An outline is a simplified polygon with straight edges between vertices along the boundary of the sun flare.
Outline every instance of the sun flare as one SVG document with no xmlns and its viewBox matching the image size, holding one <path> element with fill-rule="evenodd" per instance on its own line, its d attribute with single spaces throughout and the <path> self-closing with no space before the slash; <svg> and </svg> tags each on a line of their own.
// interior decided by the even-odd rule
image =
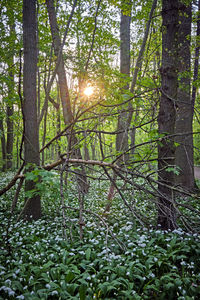
<svg viewBox="0 0 200 300">
<path fill-rule="evenodd" d="M 89 97 L 90 96 L 93 94 L 93 87 L 89 86 L 84 89 L 84 94 Z"/>
</svg>

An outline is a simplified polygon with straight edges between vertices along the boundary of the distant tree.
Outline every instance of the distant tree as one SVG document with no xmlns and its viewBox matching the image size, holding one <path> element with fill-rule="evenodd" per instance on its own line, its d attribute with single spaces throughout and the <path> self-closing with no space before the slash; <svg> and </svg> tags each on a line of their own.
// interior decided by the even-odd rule
<svg viewBox="0 0 200 300">
<path fill-rule="evenodd" d="M 133 77 L 131 81 L 131 86 L 129 86 L 130 78 L 130 35 L 131 13 L 132 6 L 130 0 L 128 1 L 121 1 L 121 10 L 120 33 L 120 70 L 123 80 L 125 84 L 122 89 L 122 93 L 126 93 L 131 95 L 135 89 L 139 71 L 142 67 L 145 49 L 149 34 L 150 27 L 153 15 L 157 5 L 157 0 L 154 0 L 151 7 L 148 20 L 146 24 L 143 39 L 135 65 L 134 70 Z M 129 147 L 128 139 L 129 131 L 133 115 L 133 106 L 131 102 L 129 102 L 128 106 L 128 110 L 127 112 L 123 106 L 119 112 L 117 128 L 118 133 L 116 139 L 116 148 L 117 152 L 126 152 Z M 108 202 L 106 210 L 109 210 L 111 203 L 112 198 L 114 194 L 114 183 L 117 177 L 115 173 L 113 178 L 113 182 L 110 187 L 108 195 Z M 136 131 L 134 125 L 131 134 L 131 147 L 133 147 L 135 143 L 135 135 Z M 122 156 L 123 162 L 127 162 L 129 158 L 129 154 L 127 153 Z"/>
<path fill-rule="evenodd" d="M 62 104 L 64 121 L 66 125 L 70 124 L 73 120 L 73 116 L 70 99 L 64 63 L 62 52 L 62 45 L 58 26 L 57 22 L 56 13 L 53 0 L 46 0 L 46 2 L 51 30 L 51 35 L 52 35 L 54 51 L 56 56 L 59 61 L 57 69 L 58 82 L 60 93 L 61 102 Z M 73 130 L 71 132 L 71 136 L 68 135 L 69 148 L 70 152 L 72 148 L 72 156 L 78 158 L 82 158 L 82 155 L 80 149 L 77 145 L 78 141 Z M 83 165 L 80 166 L 79 176 L 77 176 L 77 181 L 81 192 L 86 193 L 88 190 L 88 186 L 86 174 L 85 169 Z M 74 1 L 73 9 L 75 6 L 77 1 Z M 73 16 L 73 10 L 71 16 Z M 69 21 L 68 24 L 69 27 Z"/>
<path fill-rule="evenodd" d="M 15 28 L 13 16 L 11 14 L 9 27 L 10 33 L 9 51 L 8 68 L 9 79 L 8 90 L 8 99 L 6 108 L 6 112 L 7 120 L 6 118 L 7 128 L 7 132 L 6 153 L 6 169 L 11 169 L 12 167 L 13 147 L 14 140 L 13 123 L 13 119 L 12 119 L 14 112 L 14 106 L 13 108 L 14 100 L 14 84 L 15 86 L 14 79 L 14 74 L 13 70 L 14 64 L 14 60 L 15 40 L 15 36 L 16 36 L 15 32 Z"/>
<path fill-rule="evenodd" d="M 5 116 L 5 120 L 4 124 L 5 130 L 4 137 L 5 135 L 5 161 L 4 168 L 8 170 L 12 168 L 13 162 L 13 154 L 14 132 L 14 103 L 16 103 L 15 90 L 15 83 L 14 79 L 15 73 L 15 68 L 14 59 L 16 52 L 16 44 L 15 17 L 18 15 L 13 7 L 14 1 L 12 0 L 9 3 L 5 1 L 3 6 L 3 10 L 6 14 L 7 18 L 0 19 L 0 25 L 2 33 L 1 38 L 2 51 L 0 51 L 1 61 L 1 67 L 4 74 L 2 77 L 1 82 L 4 82 L 2 91 L 1 95 L 3 95 L 2 100 L 2 111 L 4 110 L 5 114 L 2 114 L 1 117 Z"/>
<path fill-rule="evenodd" d="M 36 29 L 36 0 L 23 0 L 23 34 L 24 56 L 23 81 L 23 95 L 24 99 L 23 104 L 24 126 L 24 156 L 25 164 L 28 170 L 32 170 L 34 166 L 40 166 L 39 145 L 38 125 L 37 120 L 37 106 L 36 83 L 37 61 L 37 52 Z M 41 204 L 40 197 L 37 193 L 37 195 L 31 195 L 30 197 L 26 197 L 26 201 L 24 209 L 24 215 L 26 219 L 30 220 L 31 216 L 35 221 L 41 217 Z M 34 181 L 30 180 L 25 180 L 25 192 L 29 192 L 37 188 Z"/>
<path fill-rule="evenodd" d="M 0 115 L 0 130 L 1 142 L 2 158 L 2 171 L 5 171 L 6 169 L 6 142 L 4 130 L 3 118 L 4 117 Z"/>
<path fill-rule="evenodd" d="M 120 71 L 122 75 L 122 79 L 125 83 L 125 84 L 122 89 L 122 93 L 125 93 L 127 89 L 128 91 L 129 89 L 130 73 L 130 35 L 131 13 L 131 1 L 129 0 L 127 1 L 122 1 L 121 5 L 122 7 L 121 11 L 120 34 Z M 124 107 L 119 113 L 117 129 L 120 133 L 117 134 L 116 141 L 116 150 L 119 152 L 124 152 L 129 149 L 127 148 L 129 147 L 128 142 L 128 129 L 127 125 L 128 121 L 128 117 L 129 115 L 127 111 L 124 111 Z M 124 157 L 125 163 L 128 158 L 128 157 L 127 153 Z"/>
<path fill-rule="evenodd" d="M 162 16 L 163 20 L 162 29 L 162 55 L 161 78 L 161 91 L 160 106 L 158 120 L 159 133 L 162 137 L 161 141 L 158 146 L 158 178 L 159 182 L 158 189 L 159 193 L 158 216 L 157 222 L 161 227 L 163 229 L 174 229 L 176 226 L 176 218 L 174 206 L 173 192 L 171 188 L 174 184 L 174 173 L 173 169 L 175 164 L 175 155 L 174 138 L 173 138 L 175 126 L 177 89 L 178 81 L 177 71 L 178 51 L 177 53 L 178 45 L 177 39 L 178 33 L 178 0 L 171 1 L 163 0 L 162 3 Z"/>
<path fill-rule="evenodd" d="M 122 82 L 124 82 L 124 86 L 122 88 L 122 94 L 129 90 L 130 72 L 130 34 L 131 14 L 131 10 L 132 6 L 130 0 L 121 1 L 121 8 L 120 31 L 120 72 L 122 76 Z M 118 161 L 118 163 L 126 163 L 129 156 L 127 152 L 129 146 L 128 141 L 128 136 L 129 120 L 128 122 L 129 112 L 123 108 L 119 112 L 117 126 L 117 131 L 119 132 L 116 137 L 116 149 L 117 153 L 122 152 L 126 153 L 126 154 L 122 156 L 122 160 Z M 115 188 L 117 175 L 114 172 L 113 180 L 110 187 L 108 194 L 108 202 L 106 206 L 105 211 L 109 211 L 111 206 Z"/>
</svg>

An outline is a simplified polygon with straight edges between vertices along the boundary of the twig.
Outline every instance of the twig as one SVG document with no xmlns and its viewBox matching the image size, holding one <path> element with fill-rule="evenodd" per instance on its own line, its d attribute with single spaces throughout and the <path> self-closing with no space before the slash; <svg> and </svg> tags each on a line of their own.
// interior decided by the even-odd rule
<svg viewBox="0 0 200 300">
<path fill-rule="evenodd" d="M 16 207 L 19 196 L 20 191 L 23 184 L 25 178 L 23 176 L 22 178 L 21 176 L 20 181 L 16 190 L 14 198 L 12 203 L 11 210 L 11 214 L 13 214 L 15 207 Z"/>
<path fill-rule="evenodd" d="M 20 178 L 20 173 L 22 170 L 24 166 L 24 161 L 21 167 L 20 167 L 16 174 L 12 179 L 4 188 L 0 190 L 0 196 L 2 195 L 15 185 L 16 181 Z"/>
<path fill-rule="evenodd" d="M 113 233 L 106 222 L 105 221 L 102 217 L 95 213 L 90 210 L 86 209 L 82 209 L 84 210 L 82 211 L 93 215 L 97 218 L 101 220 L 103 224 L 106 228 L 107 230 L 110 234 L 112 238 L 116 241 L 119 246 L 121 250 L 125 251 L 126 249 L 126 247 L 124 243 L 118 239 L 117 238 Z M 64 206 L 64 208 L 74 210 L 79 211 L 79 208 L 77 208 L 69 206 Z M 86 225 L 87 227 L 87 224 Z"/>
</svg>

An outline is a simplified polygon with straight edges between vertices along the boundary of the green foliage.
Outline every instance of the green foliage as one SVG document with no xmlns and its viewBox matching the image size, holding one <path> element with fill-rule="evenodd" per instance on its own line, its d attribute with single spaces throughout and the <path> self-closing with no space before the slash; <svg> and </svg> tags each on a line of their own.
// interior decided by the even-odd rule
<svg viewBox="0 0 200 300">
<path fill-rule="evenodd" d="M 36 183 L 36 187 L 35 190 L 29 192 L 35 193 L 39 193 L 42 196 L 47 194 L 50 187 L 51 189 L 51 196 L 53 191 L 59 187 L 59 175 L 54 171 L 49 171 L 35 167 L 33 171 L 27 172 L 25 173 L 26 180 L 30 180 L 35 182 Z"/>
<path fill-rule="evenodd" d="M 176 167 L 169 167 L 165 170 L 168 172 L 172 172 L 176 175 L 179 175 L 180 173 L 180 169 L 177 165 Z"/>
<path fill-rule="evenodd" d="M 79 240 L 79 229 L 77 213 L 72 211 L 67 211 L 67 241 L 63 237 L 62 218 L 52 212 L 57 210 L 59 204 L 50 207 L 48 201 L 44 201 L 45 209 L 48 213 L 39 221 L 28 223 L 22 220 L 18 221 L 6 211 L 6 207 L 1 209 L 0 214 L 1 225 L 0 232 L 2 239 L 0 251 L 0 299 L 112 299 L 175 299 L 197 299 L 200 294 L 199 282 L 200 278 L 199 270 L 200 266 L 200 249 L 199 236 L 186 233 L 179 228 L 173 232 L 142 228 L 130 215 L 121 209 L 120 198 L 116 197 L 113 201 L 113 206 L 107 221 L 107 228 L 99 219 L 95 219 L 92 215 L 84 215 L 86 225 L 84 231 L 84 241 Z M 106 184 L 96 183 L 85 200 L 85 206 L 101 216 L 107 188 Z M 25 176 L 39 184 L 41 175 L 46 182 L 47 188 L 56 186 L 57 174 L 43 172 L 39 169 L 35 169 Z M 69 183 L 66 201 L 77 208 L 78 202 L 75 189 L 73 193 L 73 184 Z M 135 208 L 143 205 L 144 213 L 148 214 L 149 207 L 145 205 L 144 197 L 139 193 L 135 193 Z M 50 197 L 55 203 L 56 192 L 52 191 Z M 12 198 L 13 192 L 10 192 L 7 205 Z M 41 192 L 45 195 L 47 191 L 41 187 Z"/>
<path fill-rule="evenodd" d="M 74 297 L 78 299 L 114 299 L 148 299 L 152 297 L 156 299 L 174 299 L 174 294 L 178 297 L 196 297 L 200 296 L 199 281 L 199 257 L 200 251 L 199 240 L 192 236 L 186 235 L 180 229 L 173 233 L 135 231 L 131 231 L 131 223 L 127 222 L 120 230 L 121 234 L 125 235 L 127 240 L 126 246 L 127 250 L 122 252 L 114 241 L 110 240 L 106 246 L 106 230 L 101 230 L 101 234 L 96 228 L 92 231 L 88 230 L 85 234 L 84 243 L 65 241 L 62 236 L 61 221 L 58 217 L 53 220 L 44 220 L 31 224 L 20 222 L 11 226 L 9 241 L 11 251 L 9 253 L 5 240 L 5 230 L 7 219 L 3 222 L 2 235 L 4 239 L 4 246 L 1 250 L 1 295 L 10 299 L 66 299 L 70 299 Z M 92 222 L 88 220 L 87 227 L 94 226 Z"/>
</svg>

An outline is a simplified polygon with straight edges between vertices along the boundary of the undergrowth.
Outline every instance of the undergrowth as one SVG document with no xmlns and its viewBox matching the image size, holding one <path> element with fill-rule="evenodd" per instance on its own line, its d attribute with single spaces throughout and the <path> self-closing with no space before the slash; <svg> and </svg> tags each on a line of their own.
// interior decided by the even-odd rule
<svg viewBox="0 0 200 300">
<path fill-rule="evenodd" d="M 52 179 L 51 185 L 55 185 L 51 190 L 47 179 L 47 191 L 45 186 L 41 187 L 43 210 L 43 218 L 39 221 L 27 223 L 23 220 L 16 221 L 23 204 L 24 194 L 22 190 L 15 214 L 11 216 L 9 211 L 14 194 L 14 188 L 1 198 L 1 205 L 0 218 L 1 222 L 0 233 L 1 237 L 0 256 L 0 299 L 81 299 L 187 299 L 200 299 L 200 244 L 198 235 L 186 233 L 180 228 L 172 232 L 164 232 L 153 227 L 147 228 L 139 224 L 130 214 L 124 206 L 121 199 L 116 195 L 111 210 L 106 219 L 103 218 L 107 188 L 104 182 L 95 183 L 91 188 L 90 194 L 85 199 L 86 209 L 91 210 L 95 215 L 88 212 L 84 214 L 85 224 L 83 241 L 79 237 L 78 211 L 66 210 L 67 226 L 66 230 L 67 240 L 63 236 L 63 222 L 60 212 L 59 179 L 55 175 L 55 183 Z M 72 181 L 65 194 L 67 205 L 78 208 L 78 201 L 75 188 Z M 143 213 L 153 220 L 154 214 L 153 210 L 149 212 L 149 205 L 144 202 Z M 137 201 L 141 207 L 141 200 L 137 194 Z"/>
</svg>

